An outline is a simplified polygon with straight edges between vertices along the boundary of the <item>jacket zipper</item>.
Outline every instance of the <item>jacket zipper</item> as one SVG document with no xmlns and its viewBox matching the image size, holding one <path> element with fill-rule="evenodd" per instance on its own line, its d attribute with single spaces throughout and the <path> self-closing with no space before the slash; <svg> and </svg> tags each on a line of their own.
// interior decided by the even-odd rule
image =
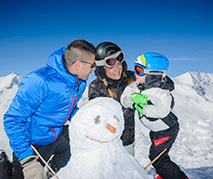
<svg viewBox="0 0 213 179">
<path fill-rule="evenodd" d="M 70 91 L 71 96 L 72 100 L 72 103 L 67 116 L 65 121 L 64 122 L 61 126 L 63 126 L 69 118 L 70 114 L 71 111 L 73 107 L 75 107 L 77 102 L 78 96 L 79 95 L 77 95 L 74 106 L 73 105 L 73 100 L 74 102 L 73 97 L 72 90 L 74 86 L 78 85 L 77 93 L 78 91 L 79 93 L 79 78 L 77 75 L 77 83 L 73 85 Z M 53 127 L 52 129 L 55 135 L 54 143 L 55 142 L 57 138 L 57 134 L 54 129 Z"/>
<path fill-rule="evenodd" d="M 72 103 L 67 116 L 66 119 L 62 125 L 63 126 L 69 118 L 69 116 L 72 116 L 70 115 L 72 108 L 74 108 L 75 107 L 77 102 L 78 96 L 78 94 L 75 100 L 75 103 L 73 107 L 73 101 L 74 103 L 73 97 L 72 90 L 74 86 L 78 85 L 79 85 L 79 77 L 77 75 L 77 83 L 74 85 L 73 86 L 70 91 L 72 100 Z M 77 93 L 79 90 L 79 86 L 78 86 Z"/>
</svg>

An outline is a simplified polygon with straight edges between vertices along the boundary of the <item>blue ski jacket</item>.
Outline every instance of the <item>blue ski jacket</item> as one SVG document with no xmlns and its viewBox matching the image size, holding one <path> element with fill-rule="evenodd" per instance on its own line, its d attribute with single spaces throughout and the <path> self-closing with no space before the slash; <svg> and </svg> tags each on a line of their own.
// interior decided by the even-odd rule
<svg viewBox="0 0 213 179">
<path fill-rule="evenodd" d="M 22 81 L 16 94 L 8 110 L 4 116 L 4 125 L 5 131 L 10 141 L 10 145 L 18 159 L 21 160 L 34 154 L 30 144 L 41 145 L 47 145 L 53 143 L 61 134 L 63 127 L 67 120 L 70 120 L 78 109 L 77 104 L 86 87 L 86 81 L 79 79 L 77 75 L 69 73 L 64 64 L 63 58 L 66 48 L 61 48 L 53 53 L 49 58 L 46 66 L 35 71 L 26 76 Z"/>
</svg>

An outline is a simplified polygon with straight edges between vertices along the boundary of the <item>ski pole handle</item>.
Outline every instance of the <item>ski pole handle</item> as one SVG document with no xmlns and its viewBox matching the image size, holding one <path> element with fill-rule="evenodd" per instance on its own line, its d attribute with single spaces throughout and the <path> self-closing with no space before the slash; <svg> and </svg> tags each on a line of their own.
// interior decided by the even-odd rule
<svg viewBox="0 0 213 179">
<path fill-rule="evenodd" d="M 165 148 L 162 152 L 151 161 L 144 169 L 145 170 L 151 165 L 162 155 L 166 152 L 167 148 Z"/>
<path fill-rule="evenodd" d="M 48 168 L 53 174 L 57 179 L 59 179 L 59 178 L 56 174 L 48 164 L 43 158 L 32 144 L 30 144 L 33 150 L 39 157 L 42 161 Z"/>
</svg>

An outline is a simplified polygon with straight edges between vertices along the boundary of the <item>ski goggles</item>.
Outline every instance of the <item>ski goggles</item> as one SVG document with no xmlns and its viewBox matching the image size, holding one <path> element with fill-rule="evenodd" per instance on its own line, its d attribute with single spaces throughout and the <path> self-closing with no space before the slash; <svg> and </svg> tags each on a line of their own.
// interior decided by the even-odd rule
<svg viewBox="0 0 213 179">
<path fill-rule="evenodd" d="M 134 73 L 138 76 L 144 76 L 146 74 L 157 75 L 161 75 L 169 73 L 168 72 L 168 70 L 161 70 L 163 71 L 156 70 L 152 70 L 148 69 L 144 66 L 136 63 L 135 66 L 135 68 Z"/>
<path fill-rule="evenodd" d="M 135 64 L 135 70 L 134 71 L 136 75 L 140 76 L 144 76 L 145 75 L 145 71 L 146 67 L 142 65 L 138 64 Z"/>
<path fill-rule="evenodd" d="M 96 66 L 105 66 L 111 68 L 117 65 L 117 63 L 123 63 L 123 62 L 125 58 L 124 53 L 123 51 L 119 51 L 111 55 L 106 57 L 102 60 L 96 61 L 95 64 L 96 62 Z"/>
</svg>

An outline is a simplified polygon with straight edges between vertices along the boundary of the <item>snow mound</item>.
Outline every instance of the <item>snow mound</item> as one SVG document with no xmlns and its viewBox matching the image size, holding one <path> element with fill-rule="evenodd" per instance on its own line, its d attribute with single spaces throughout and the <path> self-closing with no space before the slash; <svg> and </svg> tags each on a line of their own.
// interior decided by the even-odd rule
<svg viewBox="0 0 213 179">
<path fill-rule="evenodd" d="M 4 131 L 3 124 L 3 116 L 7 110 L 12 100 L 15 95 L 19 85 L 22 79 L 22 77 L 14 73 L 12 73 L 7 76 L 1 77 L 0 78 L 0 137 L 1 135 L 0 149 L 3 149 L 8 155 L 10 159 L 11 157 L 12 152 L 10 147 L 9 146 L 9 141 Z"/>
<path fill-rule="evenodd" d="M 70 134 L 70 143 L 72 154 L 71 158 L 67 166 L 60 170 L 58 174 L 59 178 L 64 179 L 70 176 L 70 178 L 83 179 L 89 178 L 90 179 L 112 179 L 117 178 L 128 179 L 145 179 L 149 178 L 144 170 L 136 160 L 136 159 L 127 152 L 122 145 L 120 137 L 124 128 L 124 122 L 122 109 L 120 104 L 111 98 L 104 97 L 100 97 L 94 99 L 90 101 L 79 110 L 74 117 L 71 122 L 69 130 Z"/>
<path fill-rule="evenodd" d="M 213 136 L 212 128 L 213 122 L 213 74 L 209 73 L 189 72 L 172 79 L 175 81 L 175 90 L 171 93 L 174 95 L 175 101 L 174 113 L 178 116 L 180 125 L 180 132 L 170 152 L 170 155 L 173 161 L 177 163 L 181 168 L 190 178 L 197 179 L 207 179 L 212 178 L 213 172 L 213 166 L 212 162 L 213 156 L 213 144 L 212 140 Z M 1 138 L 0 143 L 0 149 L 4 149 L 11 160 L 12 151 L 9 145 L 9 141 L 3 129 L 3 116 L 16 93 L 19 84 L 22 78 L 14 73 L 4 77 L 0 77 L 0 134 Z M 143 127 L 140 121 L 136 121 L 135 157 L 144 168 L 150 161 L 148 157 L 150 142 L 147 129 Z M 79 104 L 80 109 L 88 103 L 87 91 L 85 91 L 84 95 Z M 93 161 L 93 157 L 95 154 L 91 153 L 88 159 L 89 161 Z M 85 115 L 89 117 L 95 108 L 91 106 L 93 110 L 89 112 Z M 63 177 L 66 178 L 71 178 L 70 174 Z M 117 171 L 122 171 L 125 169 L 121 168 Z M 78 167 L 81 173 L 82 167 Z M 108 107 L 104 110 L 108 111 Z M 95 162 L 98 159 L 94 158 Z M 87 162 L 88 166 L 89 162 Z"/>
</svg>

